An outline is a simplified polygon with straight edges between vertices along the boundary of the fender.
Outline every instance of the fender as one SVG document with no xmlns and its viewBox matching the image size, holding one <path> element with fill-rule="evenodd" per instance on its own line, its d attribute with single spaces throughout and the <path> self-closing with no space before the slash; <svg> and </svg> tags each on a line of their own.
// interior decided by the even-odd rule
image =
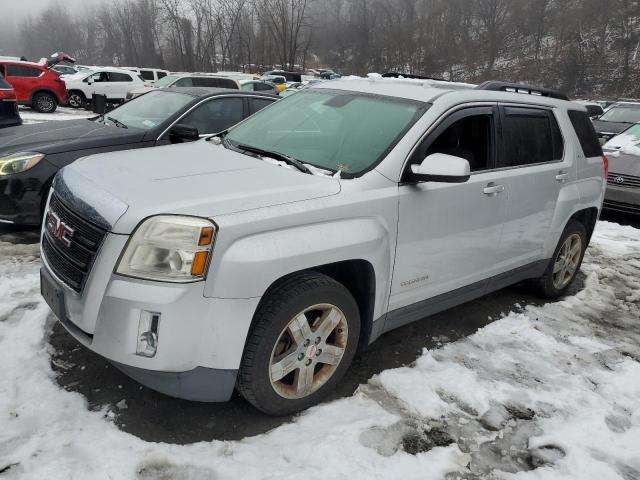
<svg viewBox="0 0 640 480">
<path fill-rule="evenodd" d="M 395 237 L 395 233 L 390 231 L 375 217 L 356 218 L 310 224 L 263 232 L 238 239 L 217 256 L 215 247 L 204 296 L 220 298 L 246 298 L 261 297 L 275 281 L 289 274 L 337 262 L 351 260 L 365 260 L 374 266 L 376 285 L 376 296 L 374 310 L 374 319 L 384 311 L 391 275 L 391 257 L 393 249 L 389 239 Z"/>
</svg>

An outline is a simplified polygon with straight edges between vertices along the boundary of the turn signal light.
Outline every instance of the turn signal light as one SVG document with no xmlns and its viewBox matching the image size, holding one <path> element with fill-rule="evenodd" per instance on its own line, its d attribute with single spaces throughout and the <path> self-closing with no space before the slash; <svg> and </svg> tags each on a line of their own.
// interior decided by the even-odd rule
<svg viewBox="0 0 640 480">
<path fill-rule="evenodd" d="M 208 257 L 208 251 L 197 251 L 194 256 L 192 265 L 191 274 L 194 276 L 202 276 L 206 270 L 206 266 Z"/>
</svg>

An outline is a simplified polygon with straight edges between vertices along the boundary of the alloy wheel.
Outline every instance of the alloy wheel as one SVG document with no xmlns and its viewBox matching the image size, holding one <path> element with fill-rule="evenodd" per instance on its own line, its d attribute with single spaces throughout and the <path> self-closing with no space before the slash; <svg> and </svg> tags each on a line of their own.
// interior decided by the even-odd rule
<svg viewBox="0 0 640 480">
<path fill-rule="evenodd" d="M 53 110 L 54 104 L 54 102 L 52 98 L 47 95 L 42 95 L 37 99 L 37 103 L 38 109 L 42 112 L 43 112 L 47 113 Z"/>
<path fill-rule="evenodd" d="M 80 95 L 78 94 L 71 94 L 69 97 L 69 105 L 73 108 L 80 108 L 82 105 L 82 99 Z"/>
<path fill-rule="evenodd" d="M 561 290 L 569 284 L 573 278 L 578 268 L 582 252 L 582 241 L 580 235 L 573 234 L 566 238 L 555 259 L 553 270 L 553 284 L 556 289 Z"/>
<path fill-rule="evenodd" d="M 269 378 L 274 391 L 283 398 L 296 399 L 307 397 L 323 386 L 336 371 L 347 347 L 348 327 L 345 315 L 338 307 L 330 304 L 319 304 L 307 308 L 292 318 L 280 334 L 272 351 L 269 369 Z"/>
</svg>

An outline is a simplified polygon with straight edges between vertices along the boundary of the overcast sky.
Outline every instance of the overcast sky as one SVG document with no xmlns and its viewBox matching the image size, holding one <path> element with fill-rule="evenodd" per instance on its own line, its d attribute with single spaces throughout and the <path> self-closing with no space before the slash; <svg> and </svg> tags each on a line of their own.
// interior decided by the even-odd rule
<svg viewBox="0 0 640 480">
<path fill-rule="evenodd" d="M 11 17 L 21 19 L 30 14 L 37 14 L 51 3 L 57 2 L 70 9 L 75 9 L 80 8 L 85 4 L 89 3 L 94 4 L 106 1 L 107 0 L 0 0 L 0 4 L 3 8 L 2 9 L 6 14 L 7 10 L 12 15 L 6 15 L 5 19 Z"/>
</svg>

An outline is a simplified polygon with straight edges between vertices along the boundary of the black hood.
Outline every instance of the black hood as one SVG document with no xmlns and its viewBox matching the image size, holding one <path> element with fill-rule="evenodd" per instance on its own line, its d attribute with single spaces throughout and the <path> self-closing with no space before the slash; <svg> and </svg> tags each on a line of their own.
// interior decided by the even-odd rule
<svg viewBox="0 0 640 480">
<path fill-rule="evenodd" d="M 598 120 L 594 120 L 593 123 L 595 129 L 598 134 L 605 133 L 610 133 L 617 134 L 622 132 L 631 126 L 632 124 L 628 123 L 618 122 L 611 122 Z"/>
<path fill-rule="evenodd" d="M 142 141 L 146 132 L 140 129 L 131 128 L 125 129 L 84 119 L 79 120 L 59 121 L 25 125 L 8 129 L 0 129 L 0 154 L 8 154 L 17 152 L 34 151 L 46 154 L 51 154 L 134 143 Z"/>
</svg>

